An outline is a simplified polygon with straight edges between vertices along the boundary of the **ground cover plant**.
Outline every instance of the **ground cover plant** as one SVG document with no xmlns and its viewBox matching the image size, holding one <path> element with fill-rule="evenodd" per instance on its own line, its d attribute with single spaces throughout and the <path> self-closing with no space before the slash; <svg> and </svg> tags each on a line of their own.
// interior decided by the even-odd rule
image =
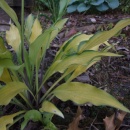
<svg viewBox="0 0 130 130">
<path fill-rule="evenodd" d="M 118 7 L 119 5 L 119 1 L 117 0 L 71 0 L 68 6 L 67 11 L 69 13 L 76 12 L 74 11 L 83 12 L 93 8 L 94 9 L 95 9 L 101 12 L 105 11 L 109 9 L 114 9 Z"/>
<path fill-rule="evenodd" d="M 120 6 L 119 7 L 122 11 L 122 12 L 126 13 L 130 13 L 130 3 L 129 5 L 130 1 L 130 0 L 124 0 L 126 1 L 120 0 Z"/>
<path fill-rule="evenodd" d="M 122 105 L 115 99 L 111 96 L 102 90 L 98 89 L 91 85 L 71 81 L 76 77 L 88 69 L 92 65 L 100 60 L 102 56 L 120 56 L 120 55 L 108 52 L 110 47 L 106 41 L 124 27 L 130 24 L 130 19 L 123 20 L 118 23 L 114 28 L 109 31 L 100 32 L 94 35 L 77 34 L 72 37 L 65 42 L 57 53 L 51 66 L 45 71 L 43 71 L 44 65 L 44 60 L 46 52 L 49 47 L 51 42 L 63 26 L 67 19 L 63 19 L 58 21 L 48 29 L 43 31 L 37 18 L 35 18 L 30 14 L 25 23 L 25 27 L 23 26 L 24 24 L 23 16 L 24 10 L 22 12 L 22 25 L 20 26 L 14 11 L 8 6 L 4 0 L 1 0 L 0 3 L 1 8 L 5 10 L 16 24 L 16 26 L 12 24 L 10 30 L 6 32 L 6 38 L 9 45 L 11 45 L 14 50 L 13 54 L 6 49 L 2 37 L 0 42 L 1 48 L 0 64 L 1 68 L 1 76 L 0 80 L 6 84 L 1 85 L 0 94 L 0 105 L 7 105 L 9 102 L 18 106 L 20 111 L 16 113 L 11 115 L 7 115 L 0 118 L 0 128 L 4 130 L 12 125 L 19 120 L 23 118 L 24 120 L 21 125 L 21 129 L 24 129 L 27 124 L 29 120 L 36 121 L 40 121 L 43 125 L 45 129 L 57 129 L 50 119 L 55 113 L 63 118 L 63 115 L 54 104 L 53 100 L 52 100 L 55 96 L 63 101 L 71 100 L 80 105 L 89 102 L 93 103 L 95 105 L 107 105 L 115 107 L 128 112 L 130 111 Z M 46 91 L 45 84 L 49 78 L 57 72 L 61 72 L 61 77 L 53 84 L 49 90 Z M 107 46 L 99 51 L 98 48 L 104 42 Z M 26 40 L 26 46 L 23 45 Z M 64 78 L 67 78 L 65 83 Z"/>
</svg>

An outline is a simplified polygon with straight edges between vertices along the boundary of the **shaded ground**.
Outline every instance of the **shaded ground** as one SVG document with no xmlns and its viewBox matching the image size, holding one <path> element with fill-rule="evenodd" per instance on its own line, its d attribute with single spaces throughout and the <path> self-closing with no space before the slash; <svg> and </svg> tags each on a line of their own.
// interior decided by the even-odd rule
<svg viewBox="0 0 130 130">
<path fill-rule="evenodd" d="M 112 51 L 125 56 L 123 56 L 119 58 L 114 58 L 108 57 L 102 58 L 101 62 L 98 63 L 92 67 L 86 72 L 77 78 L 78 81 L 92 84 L 110 93 L 126 106 L 130 109 L 130 26 L 129 26 L 125 28 L 121 31 L 121 32 L 109 40 L 109 43 L 113 45 L 115 49 L 110 51 L 114 52 Z M 65 27 L 58 36 L 53 42 L 51 46 L 51 50 L 49 50 L 50 56 L 54 56 L 56 52 L 63 42 L 69 38 L 69 37 L 78 32 L 83 32 L 81 33 L 90 34 L 98 32 L 96 31 L 108 30 L 112 28 L 119 20 L 126 18 L 130 18 L 130 15 L 116 14 L 91 15 L 79 14 L 71 14 L 73 15 L 68 15 L 69 19 Z M 82 107 L 85 118 L 81 124 L 81 128 L 82 127 L 86 130 L 105 130 L 103 120 L 107 115 L 112 115 L 112 113 L 117 112 L 116 110 L 108 107 L 104 107 L 84 106 Z M 62 110 L 67 115 L 71 114 L 70 115 L 67 119 L 69 120 L 63 120 L 64 123 L 59 124 L 60 129 L 67 128 L 67 124 L 72 121 L 70 121 L 71 117 L 74 116 L 76 111 L 77 107 L 72 105 L 72 103 L 68 102 L 66 103 L 59 103 Z M 130 116 L 128 113 L 124 120 L 123 124 L 120 130 L 129 130 L 130 128 Z M 62 120 L 60 119 L 57 121 L 53 120 L 58 124 L 58 122 Z M 42 22 L 42 17 L 41 20 Z"/>
<path fill-rule="evenodd" d="M 110 93 L 124 104 L 130 109 L 130 27 L 128 26 L 121 32 L 116 36 L 115 36 L 109 40 L 109 44 L 110 42 L 115 48 L 115 50 L 110 50 L 121 54 L 125 55 L 124 56 L 119 58 L 112 58 L 108 57 L 103 58 L 100 62 L 95 65 L 86 72 L 77 78 L 76 80 L 83 82 L 92 84 Z M 69 37 L 78 32 L 81 32 L 87 34 L 91 34 L 101 30 L 108 30 L 112 28 L 119 20 L 126 18 L 130 18 L 130 15 L 114 14 L 110 13 L 112 14 L 92 15 L 78 14 L 74 14 L 68 15 L 69 19 L 64 28 L 58 36 L 53 42 L 51 46 L 51 48 L 48 52 L 48 57 L 46 58 L 47 62 L 50 62 L 53 58 L 56 52 L 64 41 L 68 39 Z M 80 126 L 84 128 L 84 130 L 105 130 L 103 120 L 106 116 L 106 115 L 110 115 L 114 112 L 118 112 L 116 110 L 109 107 L 97 107 L 90 105 L 86 105 L 81 107 L 82 108 L 84 117 L 82 121 L 80 122 Z M 63 121 L 62 119 L 57 117 L 57 116 L 53 119 L 55 123 L 56 123 L 60 130 L 67 129 L 69 124 L 72 120 L 76 113 L 77 106 L 73 104 L 70 102 L 63 103 L 59 101 L 58 102 L 57 104 L 62 111 L 65 115 L 66 118 Z M 130 130 L 130 116 L 128 113 L 124 120 L 123 124 L 120 130 Z M 2 23 L 7 24 L 6 27 L 2 24 L 3 30 L 0 30 L 0 31 L 4 31 L 5 28 L 8 29 L 8 23 L 9 20 L 7 16 L 3 15 L 1 15 L 0 23 Z M 44 28 L 47 21 L 45 21 L 44 17 L 40 18 Z M 0 35 L 4 35 L 4 32 L 1 32 Z M 47 23 L 49 27 L 49 25 L 51 24 Z M 1 21 L 4 20 L 5 18 L 5 21 Z"/>
</svg>

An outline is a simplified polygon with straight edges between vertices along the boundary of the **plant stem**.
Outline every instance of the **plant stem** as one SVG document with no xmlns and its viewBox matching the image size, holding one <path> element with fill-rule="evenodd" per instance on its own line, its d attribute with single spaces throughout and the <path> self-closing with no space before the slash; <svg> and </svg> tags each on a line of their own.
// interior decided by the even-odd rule
<svg viewBox="0 0 130 130">
<path fill-rule="evenodd" d="M 38 69 L 39 71 L 38 66 L 38 60 L 36 63 L 36 78 L 35 76 L 36 80 L 35 78 L 36 82 L 36 93 L 39 93 L 38 92 L 39 85 L 38 80 Z M 36 99 L 36 103 L 38 107 L 38 101 L 39 95 L 37 94 Z"/>
<path fill-rule="evenodd" d="M 17 118 L 12 122 L 14 123 L 7 126 L 7 130 L 9 130 L 10 127 L 18 121 L 24 117 L 24 114 L 23 114 Z"/>
<path fill-rule="evenodd" d="M 51 91 L 58 83 L 59 82 L 64 78 L 64 75 L 62 75 L 50 88 L 43 96 L 40 101 L 41 103 L 43 99 L 47 96 L 48 96 L 48 95 Z"/>
<path fill-rule="evenodd" d="M 20 92 L 19 94 L 28 105 L 32 110 L 33 108 L 33 107 L 30 103 L 26 97 L 24 97 Z"/>
<path fill-rule="evenodd" d="M 20 101 L 15 98 L 14 98 L 12 102 L 11 100 L 11 104 L 14 104 L 25 110 L 27 110 L 26 106 L 23 105 Z"/>
<path fill-rule="evenodd" d="M 22 0 L 21 14 L 21 54 L 23 57 L 23 53 L 24 43 L 24 0 Z"/>
</svg>

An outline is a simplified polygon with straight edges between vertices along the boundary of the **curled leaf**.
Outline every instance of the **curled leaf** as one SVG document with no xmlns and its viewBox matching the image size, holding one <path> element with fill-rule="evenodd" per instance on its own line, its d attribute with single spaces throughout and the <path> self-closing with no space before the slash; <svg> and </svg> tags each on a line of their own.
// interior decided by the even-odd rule
<svg viewBox="0 0 130 130">
<path fill-rule="evenodd" d="M 40 112 L 36 110 L 31 110 L 27 112 L 26 113 L 24 116 L 24 120 L 21 125 L 21 130 L 25 130 L 24 129 L 29 121 L 31 120 L 35 122 L 37 121 L 41 121 L 42 123 L 42 116 Z"/>
<path fill-rule="evenodd" d="M 104 119 L 103 119 L 105 126 L 105 130 L 119 130 L 120 127 L 122 123 L 124 118 L 127 113 L 123 111 L 122 111 L 118 113 L 116 117 L 115 113 L 109 117 L 107 117 Z"/>
<path fill-rule="evenodd" d="M 42 33 L 42 28 L 38 19 L 35 19 L 34 23 L 32 27 L 32 33 L 30 39 L 30 43 L 34 42 L 37 37 Z"/>
<path fill-rule="evenodd" d="M 21 111 L 14 114 L 10 115 L 8 115 L 4 116 L 0 118 L 0 130 L 6 130 L 6 125 L 14 123 L 13 122 L 13 118 L 25 112 L 23 111 Z"/>
<path fill-rule="evenodd" d="M 82 129 L 78 127 L 79 123 L 79 121 L 83 119 L 82 111 L 80 107 L 78 107 L 76 115 L 73 120 L 69 125 L 69 126 L 68 130 L 82 130 Z"/>
<path fill-rule="evenodd" d="M 64 116 L 61 112 L 55 105 L 48 101 L 44 101 L 42 105 L 42 108 L 40 108 L 41 113 L 42 112 L 47 112 L 55 114 L 63 118 L 64 118 Z"/>
<path fill-rule="evenodd" d="M 21 41 L 21 40 L 18 28 L 14 25 L 12 23 L 9 31 L 6 31 L 6 39 L 8 44 L 12 46 L 13 49 L 17 52 L 18 52 Z"/>
</svg>

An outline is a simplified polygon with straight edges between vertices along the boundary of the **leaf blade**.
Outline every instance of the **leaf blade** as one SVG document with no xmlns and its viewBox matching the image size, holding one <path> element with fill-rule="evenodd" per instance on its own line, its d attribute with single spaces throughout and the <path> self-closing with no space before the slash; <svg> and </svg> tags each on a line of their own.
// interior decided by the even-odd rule
<svg viewBox="0 0 130 130">
<path fill-rule="evenodd" d="M 4 86 L 4 87 L 0 89 L 0 105 L 7 105 L 11 100 L 13 98 L 19 93 L 24 90 L 27 90 L 27 88 L 25 84 L 21 82 L 10 82 L 5 85 L 7 86 Z"/>
<path fill-rule="evenodd" d="M 129 110 L 120 103 L 113 97 L 104 91 L 97 88 L 91 85 L 87 84 L 85 84 L 77 82 L 68 82 L 70 83 L 65 83 L 56 88 L 52 93 L 58 98 L 62 100 L 63 101 L 71 100 L 78 104 L 83 104 L 89 102 L 97 106 L 102 105 L 108 105 L 122 110 L 128 112 L 130 112 Z"/>
<path fill-rule="evenodd" d="M 62 113 L 55 105 L 48 101 L 44 101 L 42 104 L 42 107 L 40 109 L 41 112 L 47 112 L 58 115 L 59 116 L 63 118 L 64 118 L 64 115 Z"/>
</svg>

